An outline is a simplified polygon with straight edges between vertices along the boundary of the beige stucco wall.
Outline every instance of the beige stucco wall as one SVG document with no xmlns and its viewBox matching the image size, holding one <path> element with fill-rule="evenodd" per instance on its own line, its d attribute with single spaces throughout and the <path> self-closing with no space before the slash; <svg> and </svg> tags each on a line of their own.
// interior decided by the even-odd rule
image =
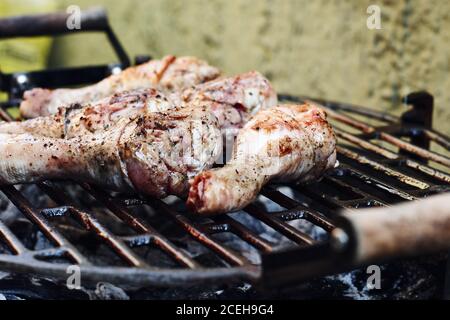
<svg viewBox="0 0 450 320">
<path fill-rule="evenodd" d="M 400 113 L 399 96 L 412 90 L 427 89 L 435 95 L 437 107 L 435 114 L 436 128 L 450 135 L 450 73 L 450 2 L 446 0 L 346 0 L 175 0 L 96 0 L 108 9 L 112 25 L 131 55 L 147 53 L 157 57 L 169 53 L 200 56 L 219 66 L 228 74 L 257 69 L 269 76 L 279 91 L 303 94 L 361 104 Z M 52 65 L 94 63 L 111 61 L 112 55 L 101 36 L 72 36 L 56 42 L 52 61 Z M 380 5 L 382 12 L 382 30 L 370 30 L 366 27 L 367 7 L 371 4 Z M 60 5 L 80 4 L 82 8 L 87 8 L 92 1 L 63 0 Z"/>
</svg>

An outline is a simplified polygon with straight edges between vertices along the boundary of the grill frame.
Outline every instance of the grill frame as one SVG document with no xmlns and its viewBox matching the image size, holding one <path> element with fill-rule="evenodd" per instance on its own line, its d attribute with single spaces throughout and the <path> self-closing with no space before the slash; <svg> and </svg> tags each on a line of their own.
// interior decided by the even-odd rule
<svg viewBox="0 0 450 320">
<path fill-rule="evenodd" d="M 97 82 L 112 74 L 113 70 L 122 70 L 132 65 L 129 57 L 110 25 L 106 11 L 100 7 L 95 7 L 82 12 L 80 18 L 80 23 L 83 24 L 83 28 L 68 29 L 67 24 L 70 14 L 65 12 L 12 17 L 0 19 L 0 40 L 5 39 L 27 37 L 65 35 L 84 32 L 99 32 L 105 35 L 113 51 L 118 58 L 118 62 L 105 65 L 87 66 L 67 68 L 57 68 L 48 70 L 25 72 L 4 73 L 0 71 L 0 91 L 8 92 L 8 100 L 0 102 L 2 119 L 6 116 L 2 109 L 19 104 L 25 91 L 35 87 L 54 88 L 72 86 Z M 135 63 L 142 63 L 150 60 L 151 56 L 136 56 Z"/>
<path fill-rule="evenodd" d="M 369 138 L 382 138 L 395 145 L 399 140 L 391 132 L 405 133 L 404 126 L 399 119 L 386 114 L 359 107 L 307 98 L 279 95 L 282 101 L 298 102 L 312 100 L 323 104 L 326 108 L 330 118 L 357 128 L 363 132 L 358 136 L 336 128 L 338 139 L 352 142 L 361 148 L 370 150 L 386 158 L 386 162 L 376 161 L 352 149 L 338 145 L 338 160 L 345 156 L 360 164 L 417 189 L 400 188 L 350 166 L 344 162 L 337 168 L 326 174 L 325 180 L 360 195 L 359 199 L 343 200 L 327 197 L 314 190 L 314 186 L 293 187 L 315 203 L 323 202 L 326 208 L 333 208 L 325 214 L 285 195 L 272 186 L 266 186 L 260 193 L 286 210 L 269 214 L 256 204 L 252 204 L 244 210 L 249 214 L 277 231 L 299 246 L 290 250 L 276 250 L 274 246 L 228 215 L 212 218 L 211 222 L 204 224 L 195 223 L 191 217 L 179 212 L 161 200 L 138 197 L 118 200 L 95 187 L 82 183 L 81 187 L 103 204 L 106 209 L 136 231 L 138 235 L 131 237 L 117 237 L 103 225 L 87 210 L 77 207 L 70 198 L 50 182 L 39 183 L 38 187 L 59 205 L 53 208 L 35 209 L 24 196 L 13 186 L 2 186 L 0 189 L 28 219 L 38 226 L 41 232 L 54 243 L 55 248 L 38 251 L 28 250 L 4 224 L 0 224 L 0 235 L 14 254 L 10 255 L 0 254 L 0 269 L 53 277 L 63 280 L 67 278 L 67 264 L 57 264 L 41 260 L 51 258 L 66 257 L 79 266 L 84 282 L 106 281 L 124 286 L 181 286 L 202 283 L 225 283 L 245 281 L 266 286 L 281 285 L 307 279 L 316 276 L 339 272 L 356 267 L 345 253 L 335 250 L 329 241 L 319 242 L 288 224 L 290 220 L 305 219 L 330 233 L 335 227 L 334 220 L 340 209 L 364 206 L 390 205 L 385 199 L 372 195 L 345 182 L 339 178 L 348 175 L 372 185 L 377 185 L 403 200 L 414 200 L 434 193 L 450 191 L 450 176 L 427 166 L 425 161 L 412 159 L 407 156 L 412 152 L 417 156 L 430 156 L 436 160 L 442 160 L 429 151 L 401 140 L 397 146 L 403 148 L 408 154 L 396 153 L 370 143 Z M 194 239 L 217 254 L 228 266 L 213 268 L 204 268 L 178 248 L 148 223 L 135 217 L 127 209 L 125 204 L 140 205 L 149 205 L 172 220 Z M 73 216 L 87 231 L 95 233 L 97 237 L 115 251 L 131 267 L 108 267 L 92 265 L 68 240 L 57 231 L 49 220 L 68 215 Z M 215 233 L 231 232 L 259 250 L 262 255 L 262 265 L 253 265 L 239 253 L 227 248 L 212 237 Z M 130 245 L 155 245 L 174 259 L 183 269 L 159 268 L 150 266 L 131 250 Z M 405 175 L 391 166 L 394 162 L 425 173 L 441 181 L 444 185 L 432 185 L 415 177 Z M 342 111 L 364 115 L 388 122 L 390 126 L 377 128 L 341 113 Z M 432 132 L 425 137 L 438 137 L 439 143 L 450 139 L 430 129 L 415 125 L 408 128 L 414 132 Z"/>
</svg>

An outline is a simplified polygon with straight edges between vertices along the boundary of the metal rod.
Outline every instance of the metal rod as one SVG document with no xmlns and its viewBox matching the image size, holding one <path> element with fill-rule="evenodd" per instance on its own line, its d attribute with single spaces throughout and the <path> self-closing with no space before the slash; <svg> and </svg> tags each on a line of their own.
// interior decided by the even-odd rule
<svg viewBox="0 0 450 320">
<path fill-rule="evenodd" d="M 443 147 L 449 151 L 450 149 L 450 142 L 448 137 L 443 137 L 443 135 L 427 129 L 428 130 L 424 130 L 424 135 L 429 139 L 435 142 Z"/>
<path fill-rule="evenodd" d="M 278 219 L 274 216 L 270 214 L 265 212 L 253 204 L 248 205 L 244 210 L 254 217 L 262 221 L 266 224 L 271 227 L 285 236 L 289 239 L 295 242 L 300 245 L 311 245 L 315 243 L 314 239 L 313 239 L 308 235 L 300 231 L 288 224 Z"/>
<path fill-rule="evenodd" d="M 395 160 L 400 160 L 401 158 L 399 155 L 386 149 L 379 146 L 366 141 L 342 130 L 335 128 L 335 132 L 338 137 L 369 151 L 379 154 L 388 159 Z M 413 160 L 406 158 L 404 163 L 410 168 L 418 170 L 432 177 L 448 183 L 450 183 L 450 176 L 438 170 L 417 162 Z"/>
<path fill-rule="evenodd" d="M 0 118 L 5 121 L 13 121 L 13 119 L 4 109 L 0 108 Z"/>
<path fill-rule="evenodd" d="M 94 188 L 87 184 L 84 183 L 80 185 L 91 194 L 95 198 L 101 202 L 115 215 L 136 231 L 143 232 L 152 236 L 152 243 L 167 253 L 178 262 L 183 265 L 192 269 L 200 267 L 200 265 L 179 249 L 155 229 L 146 223 L 136 218 L 126 211 L 122 206 L 111 201 L 106 194 Z"/>
<path fill-rule="evenodd" d="M 0 189 L 11 201 L 24 215 L 36 225 L 37 225 L 42 232 L 52 241 L 58 246 L 67 248 L 69 254 L 74 261 L 79 264 L 85 265 L 89 265 L 88 260 L 65 238 L 53 227 L 50 224 L 44 217 L 33 208 L 26 198 L 24 198 L 22 194 L 13 186 L 2 186 Z"/>
<path fill-rule="evenodd" d="M 376 133 L 379 138 L 401 149 L 409 152 L 419 156 L 425 159 L 434 161 L 450 168 L 450 159 L 447 157 L 419 147 L 400 139 L 395 137 L 390 134 L 380 131 L 378 131 L 374 128 L 368 125 L 350 117 L 345 115 L 339 114 L 331 110 L 327 110 L 328 115 L 334 119 L 349 125 L 367 134 L 372 133 Z"/>
<path fill-rule="evenodd" d="M 215 218 L 215 221 L 229 225 L 232 232 L 243 240 L 260 250 L 261 250 L 265 253 L 269 253 L 273 251 L 273 244 L 255 234 L 255 233 L 242 224 L 236 220 L 226 215 L 219 217 Z"/>
<path fill-rule="evenodd" d="M 297 201 L 287 196 L 270 186 L 266 186 L 260 193 L 265 196 L 271 200 L 277 203 L 285 208 L 290 210 L 294 209 L 302 212 L 304 220 L 307 220 L 329 232 L 334 229 L 334 224 L 326 216 L 315 210 L 307 207 L 303 205 Z"/>
<path fill-rule="evenodd" d="M 445 166 L 450 167 L 450 158 L 444 156 L 422 148 L 418 147 L 414 145 L 384 132 L 380 132 L 380 138 L 385 141 L 390 143 L 400 148 L 401 149 L 417 155 L 423 158 L 436 162 Z"/>
<path fill-rule="evenodd" d="M 92 231 L 100 238 L 121 257 L 132 266 L 137 267 L 143 267 L 148 265 L 136 254 L 119 238 L 114 235 L 96 219 L 90 214 L 75 207 L 73 202 L 65 193 L 60 190 L 57 191 L 49 182 L 37 184 L 42 189 L 56 202 L 67 204 L 67 210 L 71 211 L 86 228 L 87 230 Z"/>
<path fill-rule="evenodd" d="M 341 146 L 337 146 L 336 149 L 339 153 L 362 164 L 368 165 L 375 170 L 380 171 L 384 173 L 389 176 L 393 177 L 400 181 L 404 183 L 420 189 L 426 189 L 430 187 L 430 185 L 426 183 L 411 177 L 402 173 L 398 171 L 387 167 L 375 161 L 371 160 L 366 157 Z"/>
<path fill-rule="evenodd" d="M 351 190 L 353 192 L 358 194 L 362 196 L 362 199 L 358 199 L 356 200 L 359 204 L 363 201 L 368 202 L 366 201 L 374 200 L 383 205 L 388 206 L 389 204 L 383 200 L 378 197 L 369 194 L 360 189 L 355 187 L 350 184 L 343 181 L 335 178 L 331 176 L 329 176 L 325 179 L 328 179 L 334 183 L 338 186 L 342 188 L 346 188 Z"/>
<path fill-rule="evenodd" d="M 8 246 L 13 252 L 14 254 L 18 255 L 22 254 L 27 251 L 27 250 L 22 243 L 11 231 L 0 219 L 0 235 L 5 241 Z"/>
<path fill-rule="evenodd" d="M 373 176 L 363 173 L 357 169 L 348 167 L 348 166 L 342 164 L 341 167 L 342 169 L 347 171 L 350 176 L 354 177 L 363 182 L 369 185 L 382 190 L 409 201 L 417 200 L 417 197 L 409 193 L 403 191 Z M 375 197 L 366 193 L 366 196 L 374 199 Z M 378 199 L 377 201 L 381 203 L 385 203 L 385 202 Z M 344 183 L 346 182 L 341 182 Z"/>
<path fill-rule="evenodd" d="M 173 219 L 186 231 L 195 239 L 201 243 L 215 252 L 226 261 L 234 265 L 242 266 L 250 263 L 246 258 L 236 253 L 232 250 L 221 245 L 201 230 L 185 216 L 182 215 L 177 212 L 173 211 L 167 204 L 162 201 L 158 199 L 152 199 L 151 203 L 148 204 L 160 210 L 169 215 Z"/>
</svg>

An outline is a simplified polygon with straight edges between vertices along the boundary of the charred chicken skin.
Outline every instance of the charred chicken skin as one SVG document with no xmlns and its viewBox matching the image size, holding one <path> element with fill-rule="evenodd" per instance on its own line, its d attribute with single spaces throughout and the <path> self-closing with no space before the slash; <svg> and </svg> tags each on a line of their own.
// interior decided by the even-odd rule
<svg viewBox="0 0 450 320">
<path fill-rule="evenodd" d="M 173 93 L 167 96 L 161 91 L 154 89 L 143 89 L 119 93 L 94 103 L 82 104 L 74 104 L 65 108 L 59 108 L 56 114 L 20 122 L 12 122 L 0 124 L 0 133 L 16 134 L 29 133 L 42 136 L 60 138 L 60 137 L 69 138 L 81 135 L 89 134 L 108 129 L 123 118 L 131 119 L 143 114 L 167 111 L 187 107 L 207 107 L 217 118 L 221 129 L 240 128 L 247 121 L 250 116 L 259 110 L 274 106 L 277 102 L 277 97 L 275 92 L 267 79 L 257 72 L 250 72 L 239 76 L 219 79 L 187 89 L 180 93 Z"/>
<path fill-rule="evenodd" d="M 190 57 L 183 57 L 177 58 L 173 56 L 167 56 L 160 60 L 153 60 L 141 65 L 129 68 L 118 74 L 109 77 L 93 85 L 76 89 L 60 89 L 52 90 L 37 88 L 25 92 L 23 102 L 21 103 L 20 110 L 23 117 L 28 118 L 34 118 L 40 116 L 46 116 L 57 113 L 59 107 L 76 103 L 81 104 L 93 102 L 112 95 L 119 92 L 147 88 L 155 88 L 165 92 L 179 91 L 200 83 L 215 79 L 220 75 L 220 71 L 216 68 L 209 65 L 205 62 L 196 58 Z"/>
<path fill-rule="evenodd" d="M 159 198 L 169 195 L 186 196 L 189 185 L 188 180 L 203 170 L 211 167 L 222 150 L 222 136 L 216 119 L 207 108 L 186 108 L 168 113 L 160 112 L 143 115 L 131 120 L 124 118 L 117 123 L 109 130 L 98 132 L 92 135 L 78 136 L 70 139 L 52 138 L 26 134 L 13 135 L 0 133 L 0 184 L 13 184 L 30 183 L 50 179 L 74 179 L 95 184 L 109 189 L 127 192 L 132 191 Z"/>
<path fill-rule="evenodd" d="M 262 110 L 253 117 L 239 132 L 231 160 L 224 167 L 203 171 L 190 181 L 191 185 L 186 205 L 194 212 L 201 214 L 216 214 L 239 210 L 243 208 L 253 201 L 263 186 L 270 181 L 284 181 L 307 182 L 316 180 L 328 169 L 334 167 L 336 160 L 336 138 L 323 110 L 312 104 L 302 105 L 281 105 L 270 109 Z"/>
</svg>

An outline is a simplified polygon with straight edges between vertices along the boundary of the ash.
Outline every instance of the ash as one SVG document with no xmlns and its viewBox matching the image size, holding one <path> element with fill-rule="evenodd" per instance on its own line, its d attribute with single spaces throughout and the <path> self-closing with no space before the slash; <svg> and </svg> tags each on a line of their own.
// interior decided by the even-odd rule
<svg viewBox="0 0 450 320">
<path fill-rule="evenodd" d="M 109 283 L 101 282 L 92 287 L 83 287 L 78 290 L 69 290 L 64 283 L 55 279 L 3 272 L 0 271 L 0 300 L 41 299 L 82 299 L 99 300 L 158 299 L 345 299 L 363 300 L 384 299 L 429 299 L 442 298 L 447 256 L 442 254 L 418 259 L 403 260 L 392 263 L 380 265 L 381 271 L 381 289 L 368 289 L 367 284 L 368 275 L 364 267 L 347 273 L 314 279 L 295 286 L 276 290 L 265 291 L 244 283 L 229 285 L 206 285 L 177 288 L 146 287 L 137 289 L 121 288 Z M 2 195 L 0 195 L 0 220 L 9 226 L 27 248 L 37 250 L 51 247 L 51 243 Z M 251 229 L 269 242 L 277 244 L 277 248 L 289 247 L 294 244 L 261 222 L 242 212 L 232 214 L 232 217 Z M 194 258 L 205 266 L 217 263 L 217 258 L 197 242 L 183 234 L 168 235 L 170 240 L 190 254 Z M 253 247 L 228 232 L 214 236 L 223 244 L 242 253 L 247 259 L 254 263 L 259 263 L 261 259 L 259 254 Z M 44 208 L 53 204 L 34 186 L 24 186 L 21 190 L 34 206 Z M 328 236 L 323 230 L 303 220 L 298 220 L 290 223 L 295 227 L 307 233 L 316 240 L 324 240 Z M 157 250 L 149 249 L 140 253 L 149 260 L 156 261 L 163 267 L 174 267 L 168 259 Z M 95 255 L 94 264 L 108 258 L 100 246 L 93 245 L 90 249 L 90 257 Z M 160 229 L 173 229 L 164 217 L 159 218 L 156 212 L 147 212 Z M 261 197 L 258 203 L 270 211 L 278 211 L 282 209 L 272 202 Z M 76 198 L 85 200 L 89 197 L 80 197 L 80 190 L 68 190 Z M 280 191 L 295 198 L 290 189 L 286 188 Z M 8 252 L 6 246 L 0 242 L 0 253 Z M 175 200 L 172 205 L 177 205 Z"/>
</svg>

